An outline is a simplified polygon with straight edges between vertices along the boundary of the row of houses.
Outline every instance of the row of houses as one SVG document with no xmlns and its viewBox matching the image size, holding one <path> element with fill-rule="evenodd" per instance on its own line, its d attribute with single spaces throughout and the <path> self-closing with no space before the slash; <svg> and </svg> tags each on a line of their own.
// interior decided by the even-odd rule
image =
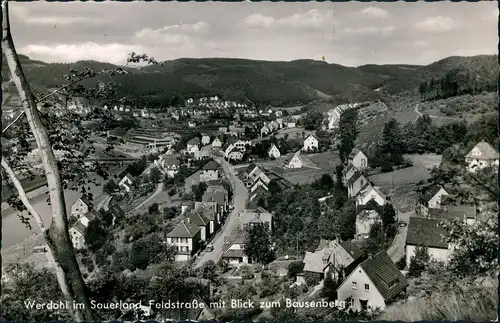
<svg viewBox="0 0 500 323">
<path fill-rule="evenodd" d="M 202 201 L 198 202 L 187 202 L 182 205 L 182 219 L 166 236 L 168 244 L 176 248 L 176 261 L 181 262 L 189 261 L 203 249 L 225 222 L 229 209 L 229 192 L 222 184 L 209 182 L 207 189 L 203 194 Z"/>
</svg>

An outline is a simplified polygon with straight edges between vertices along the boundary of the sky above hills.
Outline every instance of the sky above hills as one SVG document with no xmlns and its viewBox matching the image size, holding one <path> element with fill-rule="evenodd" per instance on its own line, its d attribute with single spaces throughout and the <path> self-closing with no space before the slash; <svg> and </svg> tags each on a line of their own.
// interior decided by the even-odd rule
<svg viewBox="0 0 500 323">
<path fill-rule="evenodd" d="M 70 62 L 87 59 L 123 64 L 129 51 L 145 53 L 161 61 L 185 57 L 228 57 L 269 60 L 317 59 L 349 66 L 368 64 L 428 64 L 449 56 L 467 56 L 497 53 L 498 35 L 497 29 L 498 11 L 496 2 L 467 2 L 367 3 L 356 2 L 336 3 L 329 2 L 291 3 L 250 3 L 140 2 L 125 3 L 109 2 L 93 2 L 31 2 L 10 4 L 12 31 L 18 52 L 27 55 L 31 58 L 48 62 Z"/>
</svg>

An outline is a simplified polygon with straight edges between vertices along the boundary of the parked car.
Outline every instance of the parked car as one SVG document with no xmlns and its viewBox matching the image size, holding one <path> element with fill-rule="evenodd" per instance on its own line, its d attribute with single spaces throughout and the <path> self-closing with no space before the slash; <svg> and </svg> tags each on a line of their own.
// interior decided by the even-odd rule
<svg viewBox="0 0 500 323">
<path fill-rule="evenodd" d="M 399 226 L 402 227 L 406 227 L 407 225 L 407 223 L 406 222 L 401 220 L 400 222 L 399 220 Z"/>
<path fill-rule="evenodd" d="M 233 210 L 234 208 L 233 204 L 232 206 L 231 204 L 229 207 L 229 210 Z"/>
<path fill-rule="evenodd" d="M 215 249 L 214 248 L 212 244 L 209 244 L 206 249 L 208 253 L 209 252 L 211 252 Z"/>
</svg>

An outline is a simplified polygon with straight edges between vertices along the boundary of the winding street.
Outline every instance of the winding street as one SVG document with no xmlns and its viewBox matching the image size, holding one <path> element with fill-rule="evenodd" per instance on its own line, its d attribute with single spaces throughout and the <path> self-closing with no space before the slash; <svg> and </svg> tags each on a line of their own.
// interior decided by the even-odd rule
<svg viewBox="0 0 500 323">
<path fill-rule="evenodd" d="M 248 192 L 242 181 L 236 176 L 237 173 L 231 165 L 223 159 L 219 157 L 213 157 L 217 162 L 222 165 L 224 171 L 231 183 L 233 190 L 233 204 L 234 208 L 227 218 L 225 223 L 213 239 L 208 243 L 213 245 L 214 248 L 212 252 L 203 251 L 195 262 L 194 268 L 198 268 L 208 261 L 211 260 L 216 263 L 219 261 L 223 253 L 223 246 L 225 238 L 229 236 L 238 225 L 238 214 L 244 210 L 246 202 L 248 198 Z"/>
<path fill-rule="evenodd" d="M 407 234 L 407 230 L 408 226 L 398 227 L 398 231 L 391 245 L 387 250 L 387 253 L 394 262 L 398 262 L 405 254 L 405 243 Z M 398 212 L 398 221 L 403 221 L 408 224 L 410 216 L 414 215 L 414 211 L 406 212 Z"/>
</svg>

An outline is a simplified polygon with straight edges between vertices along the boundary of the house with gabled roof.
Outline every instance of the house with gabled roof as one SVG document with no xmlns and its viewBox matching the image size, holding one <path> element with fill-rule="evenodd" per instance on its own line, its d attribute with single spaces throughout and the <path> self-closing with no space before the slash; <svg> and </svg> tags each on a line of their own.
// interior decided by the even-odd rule
<svg viewBox="0 0 500 323">
<path fill-rule="evenodd" d="M 303 168 L 317 168 L 313 161 L 307 156 L 308 155 L 303 154 L 301 150 L 298 150 L 290 156 L 284 161 L 283 167 L 286 168 L 292 169 Z"/>
<path fill-rule="evenodd" d="M 367 157 L 361 150 L 357 149 L 353 149 L 353 150 L 350 154 L 347 159 L 348 163 L 354 165 L 358 170 L 362 170 L 368 168 L 368 159 Z"/>
<path fill-rule="evenodd" d="M 230 237 L 227 237 L 224 242 L 223 247 L 223 252 L 222 259 L 226 261 L 231 266 L 238 266 L 244 264 L 248 264 L 252 263 L 252 259 L 245 254 L 245 232 L 241 230 L 235 230 Z"/>
<path fill-rule="evenodd" d="M 347 181 L 355 174 L 359 171 L 353 164 L 348 164 L 342 171 L 342 176 L 343 184 L 346 185 L 347 185 Z"/>
<path fill-rule="evenodd" d="M 167 235 L 167 243 L 172 246 L 175 247 L 177 252 L 175 258 L 176 261 L 181 262 L 189 261 L 199 250 L 201 246 L 201 231 L 200 227 L 192 223 L 188 223 L 184 220 L 180 220 L 182 221 L 171 231 Z"/>
<path fill-rule="evenodd" d="M 368 185 L 363 188 L 356 196 L 356 206 L 359 206 L 364 205 L 370 201 L 373 200 L 380 205 L 384 205 L 389 197 L 384 194 L 381 190 L 381 188 L 376 186 Z"/>
<path fill-rule="evenodd" d="M 222 140 L 218 137 L 216 137 L 212 142 L 212 148 L 220 148 L 224 145 L 223 144 Z"/>
<path fill-rule="evenodd" d="M 260 128 L 260 133 L 261 137 L 264 137 L 270 134 L 272 131 L 267 125 L 263 125 L 261 129 Z"/>
<path fill-rule="evenodd" d="M 134 177 L 129 173 L 126 173 L 118 183 L 118 186 L 123 190 L 126 192 L 130 192 L 132 189 Z"/>
<path fill-rule="evenodd" d="M 439 208 L 429 208 L 428 211 L 427 217 L 440 219 L 445 220 L 457 219 L 462 221 L 462 222 L 470 225 L 475 223 L 477 219 L 477 210 L 475 206 L 463 205 L 443 205 Z"/>
<path fill-rule="evenodd" d="M 185 219 L 186 223 L 190 224 L 194 224 L 200 228 L 200 237 L 201 241 L 206 241 L 209 237 L 211 232 L 210 231 L 210 220 L 204 216 L 203 212 L 199 212 L 199 210 L 194 210 L 190 212 L 189 213 Z"/>
<path fill-rule="evenodd" d="M 262 187 L 263 188 L 267 191 L 268 191 L 268 189 L 267 185 L 261 177 L 260 177 L 256 179 L 252 185 L 249 190 L 251 195 L 258 187 Z"/>
<path fill-rule="evenodd" d="M 388 304 L 398 296 L 406 291 L 408 283 L 396 265 L 385 251 L 381 251 L 374 255 L 370 255 L 353 270 L 337 289 L 337 293 L 339 301 L 348 301 L 347 305 L 352 308 L 358 310 L 364 310 L 377 309 L 384 310 Z"/>
<path fill-rule="evenodd" d="M 223 221 L 222 214 L 219 209 L 217 202 L 196 202 L 195 207 L 193 211 L 200 214 L 209 221 L 208 226 L 207 235 L 210 236 L 221 226 Z"/>
<path fill-rule="evenodd" d="M 417 247 L 427 247 L 428 252 L 432 259 L 446 263 L 447 263 L 451 254 L 451 246 L 442 239 L 447 234 L 441 223 L 444 219 L 434 218 L 414 217 L 410 217 L 408 225 L 405 245 L 407 269 L 409 268 L 411 260 L 415 253 Z"/>
<path fill-rule="evenodd" d="M 268 154 L 269 158 L 279 158 L 281 155 L 281 153 L 275 144 L 272 144 L 268 151 Z"/>
<path fill-rule="evenodd" d="M 273 215 L 262 207 L 258 207 L 255 209 L 246 209 L 238 214 L 238 218 L 240 225 L 241 229 L 244 229 L 249 226 L 260 225 L 264 225 L 268 228 L 271 233 L 273 229 Z"/>
<path fill-rule="evenodd" d="M 317 137 L 311 134 L 304 140 L 302 150 L 306 152 L 313 151 L 317 151 L 319 147 L 319 141 Z"/>
<path fill-rule="evenodd" d="M 221 165 L 215 161 L 211 160 L 203 166 L 201 172 L 200 176 L 200 180 L 203 181 L 215 180 L 219 178 L 219 174 L 221 167 Z"/>
<path fill-rule="evenodd" d="M 247 208 L 249 209 L 253 209 L 257 208 L 259 199 L 263 198 L 265 199 L 270 193 L 262 186 L 258 186 L 253 192 L 249 194 L 249 198 L 247 202 Z"/>
<path fill-rule="evenodd" d="M 346 185 L 348 190 L 348 197 L 354 197 L 361 191 L 365 189 L 369 186 L 371 186 L 370 182 L 361 174 L 362 173 L 358 171 L 347 181 Z"/>
<path fill-rule="evenodd" d="M 303 261 L 304 265 L 303 272 L 315 275 L 322 280 L 329 274 L 335 279 L 342 279 L 351 273 L 353 269 L 363 260 L 363 252 L 357 247 L 349 242 L 344 242 L 339 239 L 333 240 L 329 240 L 321 239 L 317 248 L 312 252 L 306 251 Z"/>
<path fill-rule="evenodd" d="M 71 215 L 74 216 L 79 219 L 81 216 L 86 214 L 92 210 L 93 206 L 92 202 L 88 199 L 83 196 L 73 203 L 73 204 L 71 208 Z"/>
<path fill-rule="evenodd" d="M 78 221 L 73 224 L 69 230 L 69 235 L 71 239 L 74 248 L 77 249 L 82 249 L 86 247 L 85 240 L 85 234 L 87 227 L 80 221 Z"/>
<path fill-rule="evenodd" d="M 427 216 L 429 208 L 441 208 L 442 197 L 449 195 L 447 191 L 441 186 L 436 186 L 432 187 L 424 192 L 420 194 L 417 200 L 416 213 L 421 216 Z"/>
<path fill-rule="evenodd" d="M 233 148 L 229 153 L 227 156 L 228 161 L 229 160 L 236 161 L 240 161 L 242 160 L 244 155 L 243 154 L 238 148 Z"/>
<path fill-rule="evenodd" d="M 156 165 L 166 174 L 170 177 L 174 177 L 179 171 L 181 165 L 180 164 L 179 155 L 177 154 L 164 154 L 159 156 L 157 160 L 154 161 L 155 165 Z"/>
<path fill-rule="evenodd" d="M 201 142 L 199 138 L 197 137 L 193 137 L 195 138 L 190 139 L 187 143 L 186 151 L 189 153 L 195 153 L 199 151 L 201 149 L 199 149 Z"/>
<path fill-rule="evenodd" d="M 357 206 L 356 211 L 356 239 L 360 240 L 367 239 L 369 236 L 370 230 L 373 224 L 377 222 L 382 223 L 383 206 L 379 205 L 376 201 L 372 199 L 367 202 L 366 204 Z"/>
<path fill-rule="evenodd" d="M 494 167 L 498 169 L 499 165 L 499 155 L 498 150 L 493 147 L 486 141 L 482 140 L 481 142 L 477 143 L 465 157 L 465 161 L 467 164 L 467 170 L 470 172 L 475 172 L 478 170 L 488 167 Z"/>
</svg>

